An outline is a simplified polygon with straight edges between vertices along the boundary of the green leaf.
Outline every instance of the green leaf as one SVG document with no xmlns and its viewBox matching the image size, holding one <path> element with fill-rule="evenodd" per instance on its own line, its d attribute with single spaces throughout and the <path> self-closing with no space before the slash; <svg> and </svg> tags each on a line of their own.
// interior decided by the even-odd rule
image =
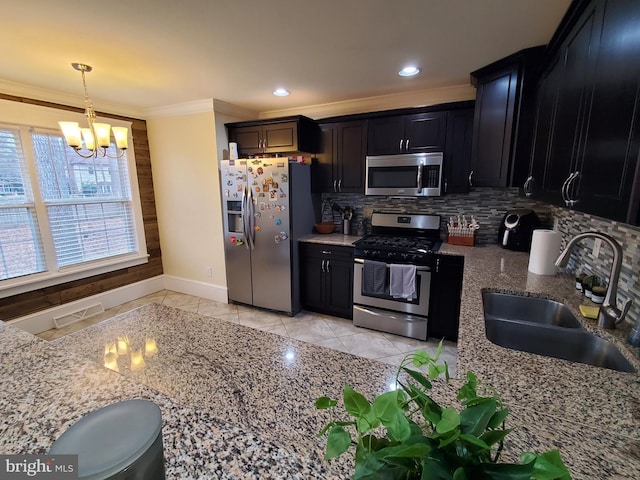
<svg viewBox="0 0 640 480">
<path fill-rule="evenodd" d="M 445 370 L 445 365 L 440 365 L 433 364 L 429 365 L 429 377 L 433 380 L 438 378 Z"/>
<path fill-rule="evenodd" d="M 403 412 L 398 403 L 398 391 L 391 391 L 380 395 L 374 399 L 373 406 L 373 410 L 375 414 L 382 422 L 389 421 L 399 412 L 403 414 Z"/>
<path fill-rule="evenodd" d="M 380 478 L 378 474 L 382 468 L 384 468 L 384 463 L 377 459 L 374 454 L 366 454 L 360 461 L 356 463 L 354 471 L 353 480 L 362 480 L 367 479 Z"/>
<path fill-rule="evenodd" d="M 488 428 L 497 428 L 501 426 L 508 415 L 510 410 L 506 409 L 501 409 L 503 410 L 499 410 L 493 415 L 488 424 Z"/>
<path fill-rule="evenodd" d="M 356 417 L 361 417 L 370 411 L 371 405 L 367 399 L 361 394 L 357 392 L 346 383 L 344 387 L 343 395 L 345 410 L 350 414 Z"/>
<path fill-rule="evenodd" d="M 506 436 L 513 430 L 507 429 L 505 430 L 491 430 L 484 432 L 480 437 L 487 445 L 491 446 L 503 441 Z"/>
<path fill-rule="evenodd" d="M 561 459 L 560 454 L 558 450 L 552 450 L 538 455 L 535 461 L 534 470 L 532 477 L 537 480 L 554 480 L 556 479 L 567 480 L 571 479 L 569 471 Z"/>
<path fill-rule="evenodd" d="M 453 477 L 446 464 L 441 461 L 437 459 L 431 458 L 427 458 L 424 460 L 422 473 L 421 480 L 453 480 Z"/>
<path fill-rule="evenodd" d="M 503 464 L 483 463 L 478 466 L 479 474 L 474 474 L 472 478 L 492 480 L 530 480 L 533 472 L 533 462 L 526 464 Z"/>
<path fill-rule="evenodd" d="M 460 423 L 462 432 L 477 436 L 480 436 L 486 429 L 490 420 L 496 411 L 496 401 L 492 398 L 486 398 L 481 402 L 466 408 L 460 412 Z"/>
<path fill-rule="evenodd" d="M 404 367 L 400 368 L 409 375 L 421 385 L 426 389 L 431 389 L 432 385 L 430 381 L 420 372 Z"/>
<path fill-rule="evenodd" d="M 473 372 L 469 371 L 466 373 L 467 381 L 459 390 L 457 397 L 460 400 L 467 399 L 471 399 L 477 397 L 476 389 L 477 385 L 477 378 Z"/>
<path fill-rule="evenodd" d="M 431 448 L 426 443 L 415 443 L 410 445 L 403 444 L 394 446 L 390 446 L 378 451 L 377 454 L 377 458 L 382 459 L 386 461 L 392 457 L 401 458 L 415 458 L 419 459 L 429 454 Z"/>
<path fill-rule="evenodd" d="M 404 415 L 402 411 L 400 411 L 395 414 L 393 418 L 388 421 L 383 421 L 383 425 L 386 427 L 390 438 L 395 441 L 401 442 L 406 440 L 411 436 L 411 432 L 410 423 Z"/>
<path fill-rule="evenodd" d="M 446 434 L 442 435 L 439 437 L 439 441 L 438 448 L 442 449 L 448 445 L 454 442 L 459 438 L 460 432 L 456 430 L 454 430 Z"/>
<path fill-rule="evenodd" d="M 345 429 L 339 426 L 335 426 L 330 430 L 327 440 L 327 446 L 324 459 L 329 460 L 338 456 L 345 452 L 349 447 L 351 443 L 351 436 Z"/>
<path fill-rule="evenodd" d="M 358 448 L 362 448 L 364 453 L 369 452 L 374 452 L 382 449 L 390 445 L 390 441 L 386 438 L 379 438 L 373 435 L 366 435 L 362 437 Z"/>
<path fill-rule="evenodd" d="M 315 403 L 316 409 L 327 409 L 333 407 L 337 405 L 337 401 L 325 396 L 316 399 Z"/>
<path fill-rule="evenodd" d="M 443 409 L 440 421 L 438 421 L 436 425 L 436 429 L 437 433 L 442 434 L 449 432 L 453 430 L 459 426 L 461 421 L 460 415 L 454 407 L 448 407 Z"/>
<path fill-rule="evenodd" d="M 467 480 L 468 478 L 464 469 L 465 468 L 460 467 L 455 470 L 455 471 L 453 475 L 453 480 Z"/>
<path fill-rule="evenodd" d="M 356 418 L 356 424 L 358 429 L 361 433 L 365 433 L 373 429 L 378 427 L 380 425 L 380 421 L 372 408 L 370 408 L 367 412 L 360 416 Z"/>
<path fill-rule="evenodd" d="M 433 360 L 425 350 L 419 350 L 414 352 L 411 355 L 412 362 L 415 367 L 421 367 L 421 366 L 431 362 Z"/>
<path fill-rule="evenodd" d="M 490 450 L 490 446 L 481 439 L 473 435 L 466 434 L 462 433 L 464 434 L 460 434 L 459 438 L 464 441 L 471 444 L 481 448 L 481 449 L 486 450 Z"/>
</svg>

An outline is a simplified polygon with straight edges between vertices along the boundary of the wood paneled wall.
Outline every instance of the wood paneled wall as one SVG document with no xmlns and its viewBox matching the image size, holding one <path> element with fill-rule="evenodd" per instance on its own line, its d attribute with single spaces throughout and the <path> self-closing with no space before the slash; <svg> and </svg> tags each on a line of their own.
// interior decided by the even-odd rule
<svg viewBox="0 0 640 480">
<path fill-rule="evenodd" d="M 124 120 L 132 122 L 131 132 L 135 153 L 138 184 L 140 193 L 144 228 L 149 259 L 148 263 L 28 292 L 10 297 L 0 299 L 0 319 L 9 320 L 42 310 L 57 306 L 160 275 L 163 271 L 151 167 L 151 162 L 147 134 L 146 122 L 143 120 L 97 112 L 101 116 Z M 0 99 L 20 102 L 83 113 L 84 109 L 3 94 L 0 92 Z"/>
</svg>

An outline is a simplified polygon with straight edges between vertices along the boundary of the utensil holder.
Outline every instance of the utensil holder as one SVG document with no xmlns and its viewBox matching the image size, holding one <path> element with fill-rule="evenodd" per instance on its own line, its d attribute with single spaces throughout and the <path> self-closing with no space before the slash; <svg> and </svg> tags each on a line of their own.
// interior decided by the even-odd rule
<svg viewBox="0 0 640 480">
<path fill-rule="evenodd" d="M 346 235 L 350 235 L 351 231 L 351 221 L 347 219 L 343 219 L 343 234 Z"/>
</svg>

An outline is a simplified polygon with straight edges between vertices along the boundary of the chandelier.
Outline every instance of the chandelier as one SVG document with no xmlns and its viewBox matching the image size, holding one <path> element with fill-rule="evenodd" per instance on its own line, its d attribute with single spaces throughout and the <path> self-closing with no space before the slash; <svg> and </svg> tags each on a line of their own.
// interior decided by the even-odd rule
<svg viewBox="0 0 640 480">
<path fill-rule="evenodd" d="M 59 122 L 67 144 L 74 149 L 77 154 L 84 158 L 98 157 L 99 156 L 113 158 L 118 158 L 122 157 L 128 145 L 128 129 L 125 127 L 111 127 L 109 124 L 96 122 L 96 115 L 91 101 L 88 95 L 87 87 L 84 73 L 92 71 L 92 67 L 88 65 L 79 63 L 71 63 L 72 67 L 76 70 L 81 72 L 84 91 L 85 114 L 88 121 L 88 128 L 80 128 L 78 122 L 69 122 L 63 121 Z M 113 134 L 117 148 L 115 156 L 109 155 L 107 151 L 111 144 L 111 130 Z"/>
</svg>

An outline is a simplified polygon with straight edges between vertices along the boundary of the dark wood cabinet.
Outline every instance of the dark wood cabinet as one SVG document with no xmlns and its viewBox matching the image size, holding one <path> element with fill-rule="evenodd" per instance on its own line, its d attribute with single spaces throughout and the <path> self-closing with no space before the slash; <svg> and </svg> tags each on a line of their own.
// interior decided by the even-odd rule
<svg viewBox="0 0 640 480">
<path fill-rule="evenodd" d="M 320 123 L 321 141 L 321 148 L 312 161 L 312 190 L 319 193 L 328 192 L 364 193 L 364 174 L 367 138 L 367 120 L 356 120 L 345 122 Z"/>
<path fill-rule="evenodd" d="M 369 127 L 367 151 L 367 155 L 381 155 L 405 153 L 417 153 L 437 151 L 443 151 L 445 147 L 447 116 L 446 110 L 433 112 L 375 118 L 369 120 Z"/>
<path fill-rule="evenodd" d="M 473 128 L 473 137 L 469 181 L 472 186 L 492 187 L 519 186 L 523 184 L 528 172 L 531 144 L 534 102 L 530 100 L 534 95 L 534 91 L 545 47 L 534 47 L 516 53 L 471 73 L 472 82 L 477 89 Z"/>
<path fill-rule="evenodd" d="M 238 143 L 238 151 L 240 155 L 253 155 L 266 153 L 313 152 L 317 151 L 319 140 L 319 132 L 317 124 L 312 120 L 302 116 L 297 116 L 265 121 L 237 122 L 225 124 L 228 129 L 229 141 Z"/>
<path fill-rule="evenodd" d="M 460 311 L 464 264 L 464 256 L 436 254 L 435 265 L 432 271 L 427 332 L 428 337 L 456 341 L 458 337 Z"/>
<path fill-rule="evenodd" d="M 352 319 L 353 295 L 353 247 L 348 247 L 300 242 L 300 253 L 301 287 L 303 308 L 312 311 L 345 318 Z"/>
<path fill-rule="evenodd" d="M 446 147 L 444 152 L 443 175 L 443 181 L 444 193 L 467 193 L 469 190 L 469 176 L 471 169 L 471 149 L 473 125 L 474 111 L 473 107 L 469 107 L 456 110 L 452 110 L 448 112 L 447 124 Z"/>
<path fill-rule="evenodd" d="M 640 3 L 627 0 L 596 0 L 578 2 L 565 18 L 562 27 L 552 40 L 553 56 L 539 84 L 534 147 L 531 159 L 529 179 L 525 189 L 526 194 L 548 202 L 632 224 L 638 224 L 638 207 L 640 195 L 640 181 L 638 155 L 640 151 L 640 44 L 626 41 L 640 22 Z"/>
</svg>

